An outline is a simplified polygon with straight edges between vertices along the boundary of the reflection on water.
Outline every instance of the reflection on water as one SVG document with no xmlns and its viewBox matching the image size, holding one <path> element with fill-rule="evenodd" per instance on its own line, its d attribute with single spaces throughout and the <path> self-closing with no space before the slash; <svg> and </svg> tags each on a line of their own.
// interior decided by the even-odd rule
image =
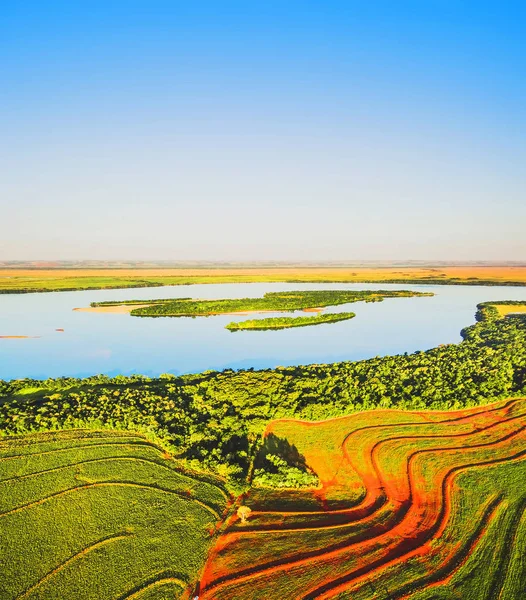
<svg viewBox="0 0 526 600">
<path fill-rule="evenodd" d="M 0 339 L 0 378 L 82 376 L 103 373 L 112 375 L 138 373 L 154 376 L 164 372 L 180 373 L 229 368 L 267 368 L 276 366 L 353 360 L 428 349 L 439 344 L 460 341 L 460 329 L 474 322 L 476 303 L 492 300 L 526 300 L 526 288 L 515 287 L 449 286 L 421 286 L 382 284 L 219 284 L 169 287 L 11 295 L 0 295 L 0 336 L 32 336 L 26 339 Z M 435 292 L 435 297 L 385 299 L 382 303 L 358 303 L 325 309 L 329 312 L 353 311 L 357 316 L 352 320 L 318 326 L 271 331 L 244 331 L 232 333 L 223 327 L 232 320 L 244 320 L 246 316 L 223 316 L 188 318 L 138 318 L 123 314 L 102 314 L 74 311 L 75 307 L 86 307 L 91 301 L 178 297 L 215 298 L 258 297 L 269 291 L 304 290 L 310 289 L 406 289 Z"/>
</svg>

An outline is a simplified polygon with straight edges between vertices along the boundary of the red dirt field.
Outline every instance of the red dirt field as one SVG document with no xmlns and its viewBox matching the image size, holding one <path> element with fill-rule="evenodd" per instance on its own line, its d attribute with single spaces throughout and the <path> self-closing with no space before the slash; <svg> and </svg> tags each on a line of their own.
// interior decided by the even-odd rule
<svg viewBox="0 0 526 600">
<path fill-rule="evenodd" d="M 280 419 L 270 423 L 265 433 L 283 439 L 296 448 L 320 479 L 320 488 L 307 490 L 289 490 L 289 503 L 282 501 L 288 491 L 254 488 L 240 501 L 253 509 L 244 525 L 235 514 L 225 526 L 209 556 L 199 586 L 199 599 L 285 599 L 344 598 L 361 599 L 410 597 L 408 593 L 420 585 L 443 585 L 452 571 L 461 567 L 482 538 L 489 524 L 512 501 L 505 498 L 491 469 L 526 467 L 526 399 L 510 399 L 483 407 L 449 412 L 379 410 L 316 423 Z M 480 489 L 471 483 L 477 476 L 483 483 Z"/>
</svg>

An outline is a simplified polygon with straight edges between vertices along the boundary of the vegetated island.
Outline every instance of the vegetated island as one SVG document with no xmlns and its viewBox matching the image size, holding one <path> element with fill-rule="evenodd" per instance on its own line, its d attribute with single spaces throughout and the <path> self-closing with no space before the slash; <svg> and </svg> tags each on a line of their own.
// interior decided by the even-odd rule
<svg viewBox="0 0 526 600">
<path fill-rule="evenodd" d="M 526 303 L 494 302 L 479 304 L 475 323 L 462 331 L 463 341 L 422 352 L 359 361 L 261 370 L 209 372 L 194 375 L 130 376 L 0 381 L 0 465 L 0 534 L 2 541 L 2 598 L 76 598 L 80 576 L 88 600 L 137 596 L 240 600 L 285 597 L 328 598 L 337 596 L 374 600 L 378 589 L 389 590 L 389 597 L 425 600 L 438 597 L 478 598 L 482 586 L 503 600 L 521 599 L 526 575 L 523 551 L 526 540 L 525 480 L 526 471 L 526 314 L 517 314 Z"/>
<path fill-rule="evenodd" d="M 142 308 L 133 308 L 130 312 L 131 316 L 144 317 L 177 317 L 210 316 L 224 314 L 245 314 L 261 312 L 290 312 L 300 310 L 306 311 L 319 308 L 363 301 L 368 302 L 381 302 L 384 298 L 417 297 L 433 296 L 433 293 L 402 290 L 398 291 L 386 290 L 368 291 L 326 290 L 317 290 L 313 291 L 291 291 L 266 293 L 263 297 L 256 298 L 223 299 L 197 300 L 185 298 L 181 299 L 141 300 Z M 120 304 L 133 305 L 140 301 L 135 300 L 121 302 L 116 301 L 91 303 L 92 308 L 103 308 Z"/>
<path fill-rule="evenodd" d="M 438 264 L 434 265 L 418 263 L 398 264 L 390 263 L 377 265 L 355 264 L 267 264 L 251 263 L 174 265 L 166 264 L 155 266 L 149 263 L 134 263 L 119 265 L 115 263 L 75 263 L 59 263 L 47 266 L 43 263 L 1 263 L 0 268 L 0 293 L 23 293 L 167 286 L 175 285 L 270 282 L 289 283 L 376 283 L 452 285 L 481 285 L 526 286 L 526 264 L 494 264 Z"/>
<path fill-rule="evenodd" d="M 343 313 L 322 314 L 312 317 L 282 317 L 259 319 L 252 319 L 239 322 L 231 322 L 225 326 L 229 331 L 252 330 L 276 330 L 297 327 L 311 326 L 342 321 L 351 319 L 356 316 L 354 312 L 341 312 Z"/>
</svg>

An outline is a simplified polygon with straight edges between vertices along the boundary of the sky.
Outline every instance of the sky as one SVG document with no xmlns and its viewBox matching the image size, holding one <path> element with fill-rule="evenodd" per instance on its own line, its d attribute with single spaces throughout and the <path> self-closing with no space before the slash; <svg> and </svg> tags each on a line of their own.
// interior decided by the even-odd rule
<svg viewBox="0 0 526 600">
<path fill-rule="evenodd" d="M 2 0 L 0 7 L 0 260 L 302 260 L 456 260 L 526 261 L 526 5 L 522 2 L 448 1 L 302 0 L 262 1 L 96 0 L 73 2 Z"/>
</svg>

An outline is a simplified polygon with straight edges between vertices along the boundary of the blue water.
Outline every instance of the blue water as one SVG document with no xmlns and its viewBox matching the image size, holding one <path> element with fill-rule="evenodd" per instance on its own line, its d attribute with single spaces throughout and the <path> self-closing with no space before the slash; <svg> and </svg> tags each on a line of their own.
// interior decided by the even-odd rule
<svg viewBox="0 0 526 600">
<path fill-rule="evenodd" d="M 442 343 L 460 342 L 460 329 L 473 323 L 476 303 L 492 300 L 526 300 L 526 287 L 438 286 L 423 286 L 376 284 L 219 284 L 166 287 L 11 295 L 0 295 L 0 335 L 40 336 L 33 339 L 0 339 L 0 379 L 9 379 L 26 377 L 41 378 L 64 376 L 85 376 L 100 373 L 112 375 L 139 373 L 153 376 L 163 373 L 183 373 L 226 368 L 259 368 L 360 359 L 428 349 Z M 436 293 L 434 297 L 385 299 L 382 303 L 358 303 L 332 308 L 328 312 L 353 311 L 357 317 L 348 321 L 317 326 L 274 331 L 252 331 L 230 332 L 223 327 L 230 321 L 272 316 L 264 315 L 185 318 L 139 318 L 124 314 L 104 314 L 73 311 L 74 307 L 88 307 L 91 301 L 179 297 L 214 298 L 259 297 L 268 291 L 323 289 L 386 289 L 409 289 Z"/>
</svg>

